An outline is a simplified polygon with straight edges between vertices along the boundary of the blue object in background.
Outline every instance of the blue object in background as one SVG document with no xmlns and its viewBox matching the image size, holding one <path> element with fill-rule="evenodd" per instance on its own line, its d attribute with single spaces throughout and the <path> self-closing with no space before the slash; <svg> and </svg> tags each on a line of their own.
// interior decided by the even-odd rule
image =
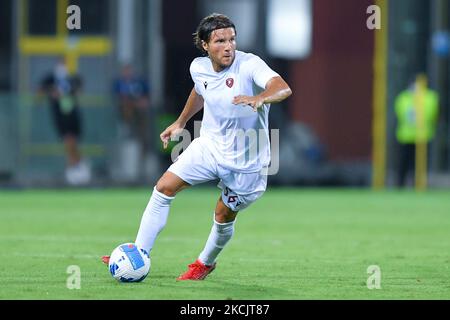
<svg viewBox="0 0 450 320">
<path fill-rule="evenodd" d="M 437 31 L 433 34 L 432 41 L 432 48 L 434 53 L 441 57 L 447 57 L 449 56 L 450 48 L 450 35 L 448 31 Z"/>
</svg>

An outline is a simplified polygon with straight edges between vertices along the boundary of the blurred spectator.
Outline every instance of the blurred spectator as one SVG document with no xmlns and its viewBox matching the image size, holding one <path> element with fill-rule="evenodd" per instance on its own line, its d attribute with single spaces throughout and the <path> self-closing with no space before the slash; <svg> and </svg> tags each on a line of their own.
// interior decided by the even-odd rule
<svg viewBox="0 0 450 320">
<path fill-rule="evenodd" d="M 138 141 L 140 145 L 142 155 L 146 155 L 149 148 L 149 119 L 150 95 L 149 84 L 142 78 L 135 75 L 131 65 L 128 64 L 123 66 L 119 78 L 114 81 L 114 93 L 118 101 L 121 124 L 120 130 L 122 138 L 129 139 L 133 139 Z"/>
<path fill-rule="evenodd" d="M 79 146 L 79 140 L 82 133 L 82 128 L 79 107 L 78 94 L 81 89 L 82 83 L 81 78 L 77 75 L 70 76 L 67 69 L 65 58 L 60 58 L 53 71 L 44 77 L 41 83 L 39 94 L 45 94 L 49 101 L 51 109 L 53 121 L 58 134 L 63 141 L 65 150 L 67 165 L 65 175 L 66 181 L 72 185 L 79 185 L 88 183 L 91 178 L 90 166 L 83 160 Z"/>
<path fill-rule="evenodd" d="M 409 88 L 399 93 L 395 101 L 395 111 L 397 119 L 396 137 L 399 144 L 399 153 L 397 179 L 397 185 L 400 187 L 405 186 L 409 172 L 414 172 L 415 164 L 416 142 L 425 142 L 429 145 L 435 135 L 438 115 L 439 103 L 438 93 L 430 88 L 427 88 L 426 81 L 424 80 L 422 93 L 420 93 L 419 80 L 410 83 Z M 422 98 L 423 126 L 422 131 L 418 122 L 418 100 Z M 419 77 L 426 79 L 424 75 L 419 75 Z"/>
</svg>

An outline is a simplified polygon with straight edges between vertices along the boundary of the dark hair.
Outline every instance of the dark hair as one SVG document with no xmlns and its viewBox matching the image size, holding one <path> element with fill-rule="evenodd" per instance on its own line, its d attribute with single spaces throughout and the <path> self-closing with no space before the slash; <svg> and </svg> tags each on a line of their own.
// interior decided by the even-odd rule
<svg viewBox="0 0 450 320">
<path fill-rule="evenodd" d="M 214 13 L 202 19 L 195 33 L 193 34 L 194 38 L 194 43 L 199 50 L 204 54 L 207 54 L 202 45 L 202 41 L 209 42 L 211 34 L 214 30 L 228 28 L 232 28 L 236 31 L 234 23 L 226 16 L 222 14 Z"/>
</svg>

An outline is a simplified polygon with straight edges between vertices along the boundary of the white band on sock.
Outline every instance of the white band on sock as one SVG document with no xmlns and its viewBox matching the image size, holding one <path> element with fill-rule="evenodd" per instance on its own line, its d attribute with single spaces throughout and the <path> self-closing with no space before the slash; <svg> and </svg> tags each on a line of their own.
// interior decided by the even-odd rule
<svg viewBox="0 0 450 320">
<path fill-rule="evenodd" d="M 214 218 L 214 223 L 204 249 L 199 256 L 199 260 L 206 265 L 213 265 L 215 262 L 217 257 L 222 250 L 232 237 L 234 230 L 235 221 L 227 223 L 218 223 Z"/>
<path fill-rule="evenodd" d="M 175 197 L 176 196 L 171 197 L 164 194 L 160 192 L 156 189 L 156 185 L 153 189 L 153 194 L 155 194 L 160 197 L 167 200 L 172 201 Z"/>
<path fill-rule="evenodd" d="M 235 221 L 234 221 L 227 223 L 218 223 L 215 219 L 214 221 L 214 225 L 217 232 L 219 236 L 218 240 L 217 238 L 216 246 L 220 248 L 223 248 L 230 239 L 232 235 L 234 232 L 234 227 Z"/>
</svg>

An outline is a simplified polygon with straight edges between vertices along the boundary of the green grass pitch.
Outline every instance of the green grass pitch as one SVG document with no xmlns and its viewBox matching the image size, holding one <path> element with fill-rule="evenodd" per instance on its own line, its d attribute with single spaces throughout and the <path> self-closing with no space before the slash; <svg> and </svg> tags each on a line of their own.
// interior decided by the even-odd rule
<svg viewBox="0 0 450 320">
<path fill-rule="evenodd" d="M 93 190 L 0 191 L 0 299 L 194 299 L 279 299 L 286 300 L 309 299 L 450 299 L 450 193 L 446 191 L 429 191 L 421 194 L 411 191 L 391 191 L 377 192 L 353 189 L 313 189 L 269 188 L 262 198 L 239 216 L 234 237 L 219 258 L 217 269 L 203 282 L 176 282 L 175 278 L 196 258 L 202 249 L 211 228 L 214 208 L 220 189 L 196 187 L 179 193 L 173 203 L 167 226 L 157 240 L 151 256 L 152 262 L 151 273 L 143 283 L 123 284 L 114 280 L 100 260 L 101 255 L 108 254 L 118 244 L 134 240 L 142 214 L 151 193 L 151 189 L 119 190 L 115 189 Z M 79 266 L 81 273 L 81 288 L 71 290 L 65 285 L 69 276 L 66 269 L 72 265 Z M 367 281 L 371 275 L 366 271 L 370 265 L 378 265 L 381 271 L 381 289 L 368 290 Z"/>
</svg>

